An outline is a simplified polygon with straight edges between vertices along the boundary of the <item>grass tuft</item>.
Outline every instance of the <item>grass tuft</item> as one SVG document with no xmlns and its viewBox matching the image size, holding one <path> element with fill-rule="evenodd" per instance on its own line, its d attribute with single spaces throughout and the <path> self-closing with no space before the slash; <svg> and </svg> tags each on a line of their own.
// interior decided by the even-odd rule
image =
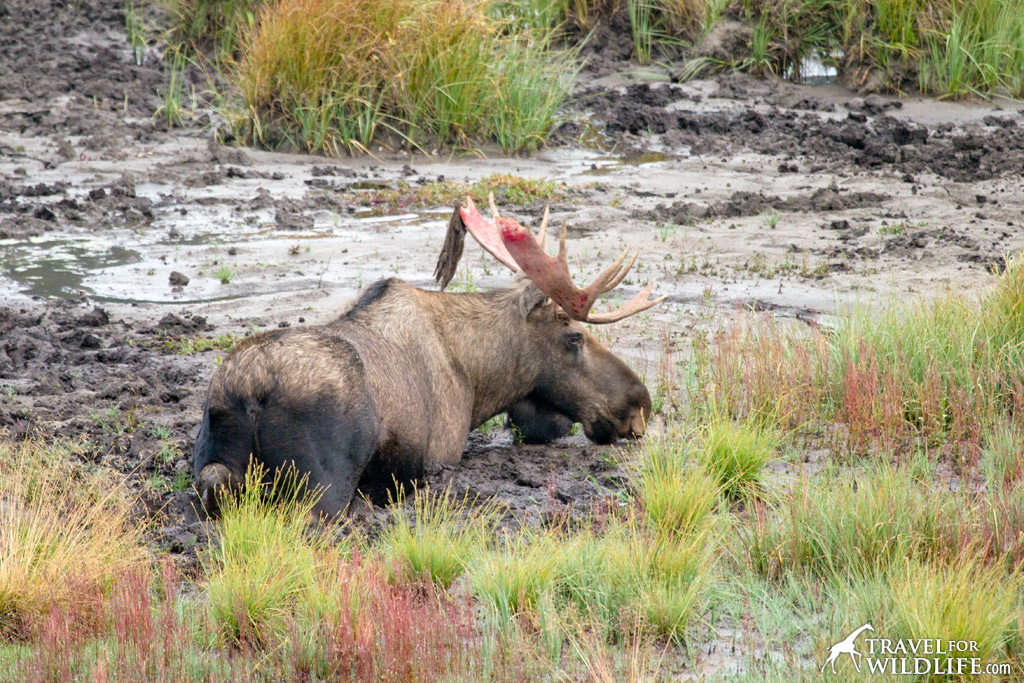
<svg viewBox="0 0 1024 683">
<path fill-rule="evenodd" d="M 541 179 L 525 178 L 508 174 L 491 174 L 472 184 L 444 180 L 430 182 L 420 185 L 412 185 L 400 180 L 395 187 L 355 192 L 358 203 L 371 206 L 381 213 L 404 211 L 414 208 L 420 208 L 444 206 L 449 207 L 469 195 L 476 201 L 485 201 L 490 193 L 494 193 L 496 202 L 502 205 L 528 205 L 538 201 L 552 201 L 564 198 L 564 193 L 555 183 Z"/>
<path fill-rule="evenodd" d="M 330 154 L 368 150 L 373 142 L 388 145 L 472 145 L 482 141 L 497 141 L 506 152 L 537 147 L 548 136 L 575 71 L 571 54 L 552 51 L 543 35 L 527 39 L 505 31 L 485 16 L 483 5 L 441 0 L 284 0 L 263 7 L 255 26 L 243 35 L 239 59 L 227 76 L 239 95 L 237 106 L 227 112 L 239 137 L 251 143 Z"/>
<path fill-rule="evenodd" d="M 704 429 L 698 454 L 704 468 L 725 495 L 734 500 L 762 494 L 766 484 L 766 467 L 775 457 L 775 453 L 779 445 L 779 437 L 765 427 L 752 422 L 740 423 L 718 418 L 707 424 Z"/>
<path fill-rule="evenodd" d="M 117 576 L 138 568 L 147 559 L 142 529 L 130 516 L 132 500 L 121 482 L 101 473 L 92 474 L 71 465 L 70 460 L 82 452 L 79 444 L 63 441 L 47 443 L 40 439 L 17 442 L 0 441 L 0 563 L 0 638 L 25 635 L 31 625 L 42 623 L 51 611 L 69 609 L 80 599 L 106 591 Z"/>
<path fill-rule="evenodd" d="M 242 491 L 235 497 L 228 497 L 221 505 L 220 542 L 202 557 L 211 616 L 217 632 L 226 642 L 264 645 L 282 640 L 298 607 L 313 604 L 311 596 L 317 589 L 317 577 L 332 555 L 336 556 L 324 527 L 311 533 L 307 532 L 316 496 L 304 496 L 293 475 L 278 475 L 269 483 L 264 483 L 259 468 L 250 468 Z"/>
<path fill-rule="evenodd" d="M 681 437 L 647 437 L 641 456 L 640 470 L 634 480 L 638 500 L 648 521 L 655 530 L 664 533 L 685 533 L 699 530 L 706 524 L 708 517 L 713 511 L 720 491 L 720 485 L 706 470 L 696 465 L 687 452 L 685 439 Z"/>
<path fill-rule="evenodd" d="M 383 556 L 392 570 L 392 579 L 401 578 L 407 581 L 428 581 L 446 589 L 464 571 L 468 563 L 485 545 L 495 526 L 495 512 L 492 505 L 470 511 L 468 495 L 458 499 L 447 490 L 433 494 L 429 489 L 415 491 L 411 505 L 399 509 L 394 515 L 392 524 L 383 531 L 380 540 Z M 401 505 L 405 501 L 400 498 L 397 505 Z"/>
</svg>

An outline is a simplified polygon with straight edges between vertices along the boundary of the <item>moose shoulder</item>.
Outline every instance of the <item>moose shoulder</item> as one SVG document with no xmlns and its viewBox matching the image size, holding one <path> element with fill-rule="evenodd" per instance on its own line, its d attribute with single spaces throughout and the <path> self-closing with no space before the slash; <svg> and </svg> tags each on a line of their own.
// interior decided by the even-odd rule
<svg viewBox="0 0 1024 683">
<path fill-rule="evenodd" d="M 542 442 L 564 435 L 575 421 L 581 423 L 588 438 L 601 444 L 643 432 L 652 407 L 648 391 L 637 376 L 583 327 L 582 322 L 610 323 L 660 302 L 648 300 L 651 284 L 616 312 L 599 316 L 589 314 L 595 299 L 618 284 L 633 262 L 623 265 L 625 254 L 583 291 L 571 283 L 565 258 L 564 225 L 559 258 L 550 258 L 542 249 L 547 215 L 539 239 L 513 220 L 499 216 L 491 201 L 495 223 L 486 222 L 469 199 L 465 208 L 456 208 L 437 271 L 442 290 L 455 270 L 466 229 L 483 247 L 517 273 L 510 285 L 484 293 L 456 294 L 421 290 L 395 278 L 368 286 L 337 320 L 323 326 L 281 330 L 256 336 L 241 344 L 224 360 L 212 380 L 194 452 L 193 466 L 203 505 L 214 510 L 216 490 L 240 484 L 251 459 L 272 472 L 291 465 L 308 478 L 308 486 L 322 490 L 318 510 L 331 516 L 346 508 L 358 487 L 369 491 L 422 476 L 425 464 L 458 461 L 470 431 L 491 417 L 505 411 L 527 441 Z"/>
</svg>

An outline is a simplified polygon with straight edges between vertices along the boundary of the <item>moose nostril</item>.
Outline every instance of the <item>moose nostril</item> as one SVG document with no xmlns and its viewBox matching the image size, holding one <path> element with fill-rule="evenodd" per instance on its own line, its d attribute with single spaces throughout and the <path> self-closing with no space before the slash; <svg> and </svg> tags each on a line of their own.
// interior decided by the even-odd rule
<svg viewBox="0 0 1024 683">
<path fill-rule="evenodd" d="M 637 436 L 643 435 L 645 431 L 646 423 L 643 410 L 635 407 L 631 409 L 630 416 L 629 426 L 631 433 Z"/>
</svg>

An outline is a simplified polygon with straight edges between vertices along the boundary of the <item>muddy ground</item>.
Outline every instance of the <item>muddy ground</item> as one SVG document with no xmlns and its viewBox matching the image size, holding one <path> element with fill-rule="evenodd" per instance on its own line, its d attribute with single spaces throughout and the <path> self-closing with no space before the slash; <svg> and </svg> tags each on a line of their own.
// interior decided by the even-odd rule
<svg viewBox="0 0 1024 683">
<path fill-rule="evenodd" d="M 365 206 L 366 192 L 398 182 L 473 181 L 497 172 L 558 181 L 564 197 L 551 205 L 553 221 L 569 220 L 571 262 L 581 278 L 594 275 L 624 244 L 642 248 L 641 264 L 620 289 L 629 297 L 651 276 L 669 300 L 650 313 L 597 332 L 653 384 L 671 377 L 691 338 L 743 305 L 802 320 L 827 319 L 840 303 L 872 303 L 988 284 L 1007 254 L 1024 248 L 1024 116 L 1016 103 L 863 96 L 834 85 L 811 87 L 732 74 L 678 84 L 670 81 L 671 66 L 640 68 L 623 59 L 620 41 L 601 39 L 550 147 L 526 158 L 505 158 L 489 149 L 431 157 L 375 150 L 375 158 L 329 159 L 226 147 L 214 141 L 217 113 L 198 106 L 184 128 L 169 129 L 153 117 L 163 88 L 159 46 L 151 46 L 138 66 L 125 39 L 121 2 L 10 0 L 0 5 L 0 422 L 9 439 L 31 434 L 90 438 L 93 459 L 124 471 L 157 524 L 153 544 L 191 563 L 204 533 L 188 483 L 190 456 L 207 384 L 222 350 L 177 354 L 172 341 L 327 322 L 360 287 L 391 275 L 428 288 L 448 211 Z M 565 509 L 583 512 L 622 487 L 627 473 L 618 448 L 597 448 L 574 436 L 550 447 L 515 446 L 507 429 L 472 436 L 462 463 L 430 473 L 430 483 L 495 497 L 528 524 Z M 472 245 L 455 284 L 465 289 L 498 286 L 508 279 L 500 267 Z M 537 221 L 542 203 L 511 211 L 523 221 Z M 197 105 L 208 99 L 200 73 L 190 83 Z"/>
</svg>

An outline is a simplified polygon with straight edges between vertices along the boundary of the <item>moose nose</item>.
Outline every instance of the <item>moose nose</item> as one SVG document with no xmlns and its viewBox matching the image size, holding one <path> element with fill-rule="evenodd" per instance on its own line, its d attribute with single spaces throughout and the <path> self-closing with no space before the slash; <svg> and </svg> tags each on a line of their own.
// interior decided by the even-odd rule
<svg viewBox="0 0 1024 683">
<path fill-rule="evenodd" d="M 630 435 L 638 437 L 644 435 L 646 424 L 646 420 L 643 409 L 639 407 L 633 407 L 630 412 L 629 425 Z"/>
</svg>

